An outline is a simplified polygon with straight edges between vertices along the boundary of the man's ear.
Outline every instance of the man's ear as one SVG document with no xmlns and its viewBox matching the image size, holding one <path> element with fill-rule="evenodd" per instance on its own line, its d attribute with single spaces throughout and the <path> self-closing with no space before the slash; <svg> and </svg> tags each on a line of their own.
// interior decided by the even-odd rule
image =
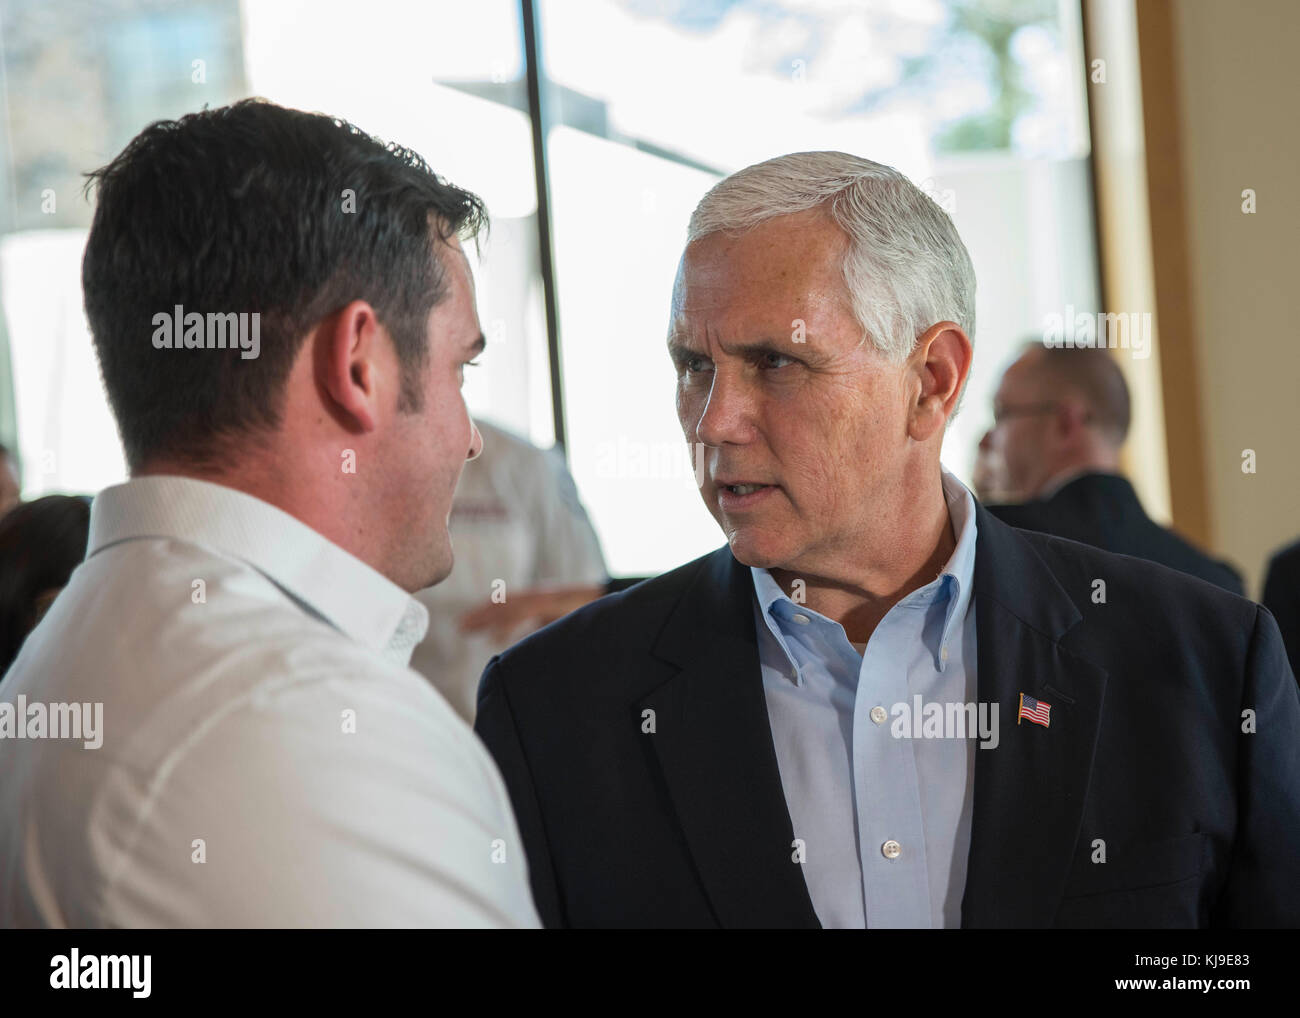
<svg viewBox="0 0 1300 1018">
<path fill-rule="evenodd" d="M 356 300 L 321 321 L 317 329 L 315 362 L 318 384 L 327 396 L 332 414 L 347 428 L 361 432 L 374 431 L 380 419 L 380 398 L 384 391 L 386 334 L 369 302 Z"/>
<path fill-rule="evenodd" d="M 954 410 L 972 362 L 973 351 L 971 342 L 961 327 L 952 321 L 943 321 L 933 325 L 920 336 L 909 358 L 909 371 L 914 399 L 909 420 L 909 434 L 915 441 L 925 441 L 943 428 Z"/>
</svg>

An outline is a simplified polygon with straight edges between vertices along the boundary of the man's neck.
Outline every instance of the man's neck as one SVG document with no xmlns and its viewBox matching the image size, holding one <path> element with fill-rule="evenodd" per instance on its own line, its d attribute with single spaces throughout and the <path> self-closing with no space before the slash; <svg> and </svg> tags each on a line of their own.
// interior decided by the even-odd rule
<svg viewBox="0 0 1300 1018">
<path fill-rule="evenodd" d="M 289 463 L 279 464 L 271 457 L 246 459 L 232 466 L 211 467 L 174 459 L 153 459 L 132 472 L 133 477 L 160 475 L 179 476 L 228 487 L 259 499 L 292 516 L 350 554 L 378 570 L 374 555 L 354 538 L 354 528 L 350 527 L 351 507 L 343 503 L 331 503 L 329 490 L 322 490 L 313 478 Z"/>
<path fill-rule="evenodd" d="M 891 608 L 911 592 L 935 580 L 956 551 L 957 537 L 941 484 L 919 505 L 913 503 L 894 517 L 903 522 L 885 541 L 877 540 L 874 547 L 883 554 L 874 564 L 862 564 L 849 577 L 838 563 L 834 574 L 809 576 L 806 572 L 774 568 L 769 572 L 787 594 L 791 593 L 794 579 L 803 579 L 807 607 L 842 624 L 850 643 L 865 643 Z"/>
</svg>

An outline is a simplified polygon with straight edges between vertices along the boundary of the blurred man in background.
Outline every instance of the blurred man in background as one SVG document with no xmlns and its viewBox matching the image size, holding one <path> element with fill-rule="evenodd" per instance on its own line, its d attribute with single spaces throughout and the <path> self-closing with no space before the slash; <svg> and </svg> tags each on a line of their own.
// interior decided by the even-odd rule
<svg viewBox="0 0 1300 1018">
<path fill-rule="evenodd" d="M 429 633 L 413 652 L 411 666 L 426 676 L 465 720 L 473 723 L 479 679 L 489 659 L 525 635 L 604 594 L 608 579 L 599 542 L 561 454 L 546 450 L 480 419 L 476 424 L 483 438 L 483 452 L 465 468 L 456 491 L 449 524 L 456 562 L 451 576 L 434 587 L 417 592 L 416 596 L 430 611 Z"/>
<path fill-rule="evenodd" d="M 991 513 L 1010 525 L 1072 539 L 1110 551 L 1150 560 L 1200 578 L 1241 596 L 1244 592 L 1240 576 L 1229 564 L 1214 560 L 1179 535 L 1148 518 L 1131 483 L 1120 474 L 1120 451 L 1128 432 L 1131 417 L 1129 391 L 1121 370 L 1105 347 L 1050 347 L 1033 341 L 1003 375 L 994 398 L 994 427 L 986 438 L 1007 503 L 988 505 Z"/>
</svg>

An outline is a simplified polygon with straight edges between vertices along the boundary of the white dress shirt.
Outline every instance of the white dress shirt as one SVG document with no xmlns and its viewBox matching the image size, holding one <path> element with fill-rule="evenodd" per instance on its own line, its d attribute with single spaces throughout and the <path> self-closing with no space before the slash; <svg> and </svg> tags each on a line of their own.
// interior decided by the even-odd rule
<svg viewBox="0 0 1300 1018">
<path fill-rule="evenodd" d="M 427 677 L 467 722 L 474 723 L 479 680 L 490 658 L 528 634 L 527 626 L 499 640 L 488 630 L 463 634 L 457 625 L 463 613 L 489 603 L 496 585 L 507 600 L 514 592 L 540 585 L 602 584 L 608 579 L 599 543 L 562 457 L 488 423 L 476 421 L 484 439 L 482 455 L 465 465 L 455 496 L 449 521 L 456 562 L 450 576 L 438 585 L 414 594 L 430 611 L 428 636 L 414 650 L 410 666 Z"/>
<path fill-rule="evenodd" d="M 223 486 L 177 477 L 144 477 L 103 491 L 93 504 L 87 557 L 24 646 L 0 687 L 0 701 L 54 704 L 102 703 L 102 746 L 69 739 L 0 740 L 0 925 L 94 927 L 537 926 L 522 846 L 503 784 L 490 755 L 440 695 L 407 666 L 427 626 L 426 609 L 394 584 L 293 517 L 259 499 Z"/>
</svg>

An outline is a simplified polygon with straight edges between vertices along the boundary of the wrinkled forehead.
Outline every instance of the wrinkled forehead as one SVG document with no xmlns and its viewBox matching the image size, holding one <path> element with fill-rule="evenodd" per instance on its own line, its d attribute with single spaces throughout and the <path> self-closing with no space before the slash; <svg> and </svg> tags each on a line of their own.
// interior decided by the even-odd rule
<svg viewBox="0 0 1300 1018">
<path fill-rule="evenodd" d="M 739 235 L 715 233 L 689 243 L 679 262 L 673 293 L 672 312 L 675 329 L 689 328 L 704 320 L 777 318 L 786 320 L 851 312 L 851 304 L 843 273 L 843 260 L 848 244 L 847 236 L 822 215 L 810 219 L 807 215 L 778 217 Z"/>
</svg>

